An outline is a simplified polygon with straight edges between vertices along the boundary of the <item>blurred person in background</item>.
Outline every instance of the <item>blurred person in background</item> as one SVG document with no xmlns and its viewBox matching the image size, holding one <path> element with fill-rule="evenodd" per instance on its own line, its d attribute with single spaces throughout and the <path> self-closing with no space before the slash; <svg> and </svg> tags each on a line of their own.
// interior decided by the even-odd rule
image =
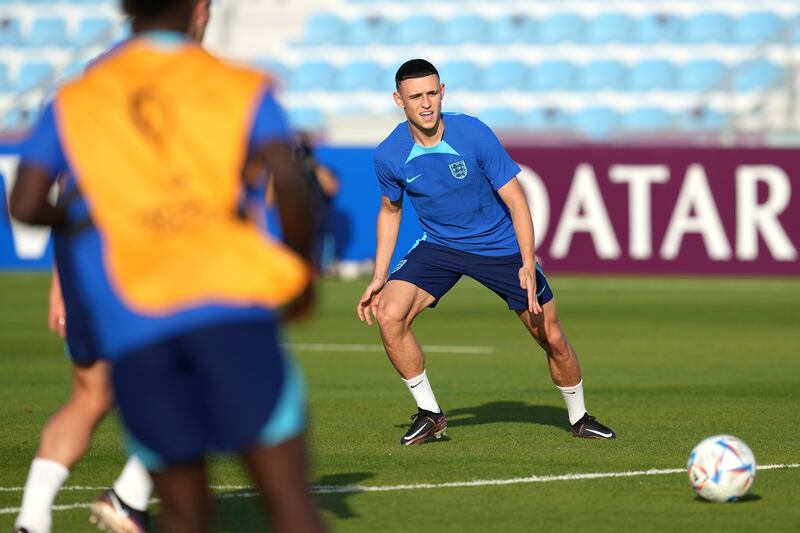
<svg viewBox="0 0 800 533">
<path fill-rule="evenodd" d="M 371 325 L 371 314 L 377 319 L 385 350 L 419 407 L 407 432 L 400 438 L 400 445 L 420 444 L 446 433 L 447 419 L 436 399 L 426 372 L 424 354 L 411 328 L 414 318 L 428 307 L 434 307 L 463 275 L 470 276 L 505 300 L 546 354 L 551 377 L 564 399 L 573 436 L 598 439 L 615 439 L 616 433 L 589 415 L 585 408 L 582 377 L 577 356 L 559 321 L 553 293 L 536 259 L 534 230 L 525 195 L 516 177 L 520 171 L 488 126 L 472 116 L 441 111 L 445 88 L 434 65 L 423 59 L 413 59 L 403 64 L 396 73 L 394 99 L 407 118 L 375 150 L 375 168 L 383 195 L 378 220 L 375 274 L 357 305 L 357 317 Z M 425 233 L 389 274 L 389 268 L 399 232 L 404 194 L 410 198 Z"/>
<path fill-rule="evenodd" d="M 124 9 L 132 18 L 133 37 L 88 69 L 86 76 L 59 89 L 24 151 L 10 202 L 10 213 L 23 222 L 56 227 L 57 255 L 63 290 L 67 273 L 75 290 L 75 299 L 65 291 L 65 304 L 73 301 L 84 307 L 100 354 L 112 361 L 112 382 L 126 431 L 128 448 L 147 466 L 162 504 L 162 531 L 208 531 L 210 510 L 206 457 L 211 450 L 239 453 L 255 482 L 278 531 L 323 531 L 321 517 L 309 493 L 304 439 L 305 401 L 301 372 L 281 351 L 277 308 L 286 306 L 290 319 L 305 316 L 312 302 L 309 267 L 314 219 L 308 187 L 293 160 L 290 131 L 268 80 L 257 71 L 229 66 L 190 41 L 197 34 L 195 11 L 208 0 L 125 0 Z M 242 170 L 248 160 L 260 160 L 273 174 L 286 246 L 265 238 L 254 223 L 241 215 Z M 46 194 L 58 175 L 66 175 L 64 201 L 52 206 Z"/>
</svg>

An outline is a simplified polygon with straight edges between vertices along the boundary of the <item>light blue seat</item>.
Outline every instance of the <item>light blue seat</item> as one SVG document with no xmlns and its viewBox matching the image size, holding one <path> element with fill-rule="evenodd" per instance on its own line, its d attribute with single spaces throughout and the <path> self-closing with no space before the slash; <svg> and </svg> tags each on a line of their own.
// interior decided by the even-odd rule
<svg viewBox="0 0 800 533">
<path fill-rule="evenodd" d="M 535 41 L 545 44 L 557 44 L 569 42 L 580 42 L 584 26 L 584 22 L 582 18 L 577 15 L 569 13 L 562 13 L 553 15 L 541 21 Z"/>
<path fill-rule="evenodd" d="M 682 90 L 695 91 L 705 91 L 723 88 L 726 81 L 727 67 L 719 61 L 710 59 L 698 59 L 690 62 L 681 69 L 678 76 L 678 88 Z"/>
<path fill-rule="evenodd" d="M 8 66 L 4 63 L 0 63 L 0 93 L 4 92 L 8 92 L 12 89 L 8 76 Z"/>
<path fill-rule="evenodd" d="M 586 22 L 584 34 L 584 42 L 591 44 L 603 44 L 616 42 L 621 43 L 630 42 L 633 37 L 634 22 L 629 16 L 618 13 L 610 13 L 591 18 Z"/>
<path fill-rule="evenodd" d="M 521 128 L 534 132 L 565 131 L 573 127 L 572 114 L 563 109 L 558 107 L 545 107 L 533 109 L 522 115 L 520 122 Z"/>
<path fill-rule="evenodd" d="M 796 44 L 800 44 L 800 15 L 795 17 L 791 23 L 791 30 L 790 30 L 792 42 Z"/>
<path fill-rule="evenodd" d="M 543 62 L 534 67 L 530 77 L 530 88 L 537 91 L 570 90 L 575 87 L 577 79 L 577 67 L 572 63 L 565 60 L 553 60 Z"/>
<path fill-rule="evenodd" d="M 489 23 L 488 36 L 487 41 L 496 44 L 506 44 L 531 41 L 535 39 L 537 25 L 535 19 L 521 14 L 503 16 Z"/>
<path fill-rule="evenodd" d="M 490 65 L 484 69 L 482 77 L 482 88 L 489 91 L 506 90 L 520 90 L 525 89 L 528 85 L 528 78 L 529 70 L 526 65 L 518 61 L 500 61 Z"/>
<path fill-rule="evenodd" d="M 13 47 L 22 45 L 21 28 L 19 20 L 12 18 L 6 18 L 0 25 L 0 47 L 4 47 L 9 46 Z"/>
<path fill-rule="evenodd" d="M 308 21 L 305 30 L 305 35 L 303 39 L 303 44 L 314 46 L 328 44 L 341 44 L 344 39 L 344 30 L 347 24 L 335 15 L 326 13 L 314 14 Z"/>
<path fill-rule="evenodd" d="M 714 109 L 709 107 L 698 107 L 681 112 L 678 116 L 676 122 L 678 127 L 683 130 L 699 132 L 717 131 L 724 129 L 728 122 L 726 116 Z"/>
<path fill-rule="evenodd" d="M 686 22 L 684 38 L 684 41 L 693 44 L 699 44 L 715 42 L 726 43 L 731 41 L 733 36 L 733 21 L 727 14 L 716 12 L 708 12 L 706 13 L 701 13 L 692 17 Z"/>
<path fill-rule="evenodd" d="M 478 43 L 487 41 L 489 30 L 489 24 L 483 17 L 476 15 L 460 15 L 445 21 L 443 25 L 441 42 L 444 44 L 451 44 L 455 45 L 469 43 Z"/>
<path fill-rule="evenodd" d="M 62 47 L 67 46 L 68 42 L 66 35 L 66 28 L 64 19 L 47 17 L 35 19 L 32 24 L 24 44 L 29 47 Z"/>
<path fill-rule="evenodd" d="M 520 125 L 520 115 L 513 109 L 505 107 L 492 107 L 484 110 L 478 113 L 478 118 L 495 130 L 512 130 L 519 129 Z"/>
<path fill-rule="evenodd" d="M 609 60 L 600 60 L 591 62 L 583 67 L 579 72 L 578 76 L 579 80 L 579 87 L 584 90 L 592 91 L 601 90 L 620 90 L 625 88 L 627 84 L 627 69 L 624 65 L 617 61 Z"/>
<path fill-rule="evenodd" d="M 325 118 L 323 113 L 317 108 L 297 108 L 288 110 L 289 123 L 293 129 L 307 131 L 318 131 L 323 129 L 325 124 Z"/>
<path fill-rule="evenodd" d="M 88 18 L 83 19 L 79 22 L 77 31 L 72 42 L 73 46 L 80 48 L 93 45 L 105 45 L 113 38 L 114 32 L 114 26 L 111 20 L 104 18 Z"/>
<path fill-rule="evenodd" d="M 634 29 L 634 39 L 637 43 L 644 44 L 650 44 L 662 42 L 676 42 L 680 40 L 682 36 L 684 28 L 684 21 L 676 15 L 669 13 L 658 13 L 648 15 L 636 21 Z"/>
<path fill-rule="evenodd" d="M 441 33 L 441 29 L 439 21 L 435 17 L 424 15 L 418 15 L 405 18 L 395 24 L 394 31 L 395 45 L 402 45 L 429 44 L 438 41 Z"/>
<path fill-rule="evenodd" d="M 302 91 L 317 90 L 329 90 L 333 88 L 336 73 L 336 69 L 328 63 L 317 61 L 311 61 L 297 66 L 290 72 L 288 86 L 290 90 Z"/>
<path fill-rule="evenodd" d="M 21 131 L 27 129 L 32 125 L 33 119 L 28 111 L 24 110 L 19 107 L 14 107 L 6 112 L 3 118 L 3 129 L 10 131 Z"/>
<path fill-rule="evenodd" d="M 636 91 L 669 90 L 674 88 L 676 79 L 676 68 L 670 61 L 662 59 L 650 59 L 640 62 L 631 68 L 629 74 L 629 89 Z"/>
<path fill-rule="evenodd" d="M 392 23 L 385 18 L 380 16 L 369 16 L 359 18 L 350 22 L 345 29 L 345 43 L 351 45 L 392 44 Z"/>
<path fill-rule="evenodd" d="M 48 63 L 37 63 L 24 63 L 21 67 L 14 88 L 15 92 L 22 93 L 38 88 L 42 88 L 52 80 L 53 70 L 52 66 Z"/>
<path fill-rule="evenodd" d="M 383 71 L 377 64 L 366 61 L 359 61 L 347 65 L 339 70 L 336 82 L 336 89 L 346 91 L 367 91 L 380 90 L 382 87 L 382 81 Z"/>
<path fill-rule="evenodd" d="M 625 114 L 622 118 L 622 125 L 623 129 L 633 132 L 644 132 L 670 129 L 671 123 L 671 114 L 662 108 L 658 107 L 641 107 L 633 110 Z"/>
<path fill-rule="evenodd" d="M 469 61 L 452 61 L 444 64 L 438 68 L 441 82 L 444 83 L 447 90 L 465 90 L 469 91 L 477 89 L 482 77 L 480 68 L 475 64 Z"/>
<path fill-rule="evenodd" d="M 591 140 L 600 140 L 609 138 L 617 131 L 619 124 L 619 116 L 613 109 L 605 107 L 588 107 L 575 114 L 575 124 L 578 130 Z"/>
<path fill-rule="evenodd" d="M 253 67 L 263 71 L 277 83 L 280 85 L 288 82 L 290 69 L 286 65 L 271 57 L 264 57 L 256 59 L 252 63 Z"/>
<path fill-rule="evenodd" d="M 736 20 L 734 28 L 734 40 L 739 43 L 750 44 L 761 44 L 769 42 L 782 42 L 789 38 L 790 25 L 789 21 L 785 20 L 775 13 L 771 12 L 754 12 L 743 16 Z"/>
<path fill-rule="evenodd" d="M 784 68 L 766 59 L 759 59 L 738 65 L 735 70 L 733 78 L 733 88 L 737 91 L 751 91 L 767 89 L 773 87 L 783 80 L 785 75 Z"/>
</svg>

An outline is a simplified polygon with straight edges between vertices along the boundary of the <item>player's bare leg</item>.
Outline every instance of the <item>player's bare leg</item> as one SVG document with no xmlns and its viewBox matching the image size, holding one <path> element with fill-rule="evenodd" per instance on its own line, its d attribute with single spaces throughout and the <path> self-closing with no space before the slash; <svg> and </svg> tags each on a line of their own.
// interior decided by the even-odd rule
<svg viewBox="0 0 800 533">
<path fill-rule="evenodd" d="M 200 533 L 209 531 L 211 525 L 209 520 L 211 504 L 208 492 L 208 479 L 206 467 L 204 463 L 177 467 L 171 467 L 165 470 L 151 473 L 156 491 L 161 500 L 161 509 L 160 522 L 161 530 L 166 533 Z"/>
<path fill-rule="evenodd" d="M 241 454 L 260 492 L 263 504 L 269 511 L 272 518 L 272 526 L 276 531 L 283 532 L 314 533 L 326 530 L 318 509 L 310 494 L 308 483 L 308 468 L 303 437 L 297 437 L 270 448 L 258 446 Z"/>
<path fill-rule="evenodd" d="M 580 437 L 602 439 L 614 439 L 616 435 L 614 431 L 600 423 L 586 411 L 583 395 L 583 384 L 579 361 L 576 353 L 559 321 L 555 300 L 551 300 L 542 306 L 542 313 L 534 314 L 527 310 L 518 311 L 521 320 L 533 337 L 546 353 L 551 379 L 561 392 L 566 404 L 573 435 Z"/>
<path fill-rule="evenodd" d="M 446 418 L 436 400 L 426 373 L 424 353 L 411 328 L 414 318 L 436 300 L 432 295 L 410 283 L 399 280 L 391 280 L 383 289 L 376 313 L 385 350 L 391 362 L 402 378 L 417 403 L 418 412 L 412 416 L 413 422 L 407 432 L 400 440 L 401 445 L 423 444 L 431 437 L 439 438 L 445 434 L 447 425 Z"/>
</svg>

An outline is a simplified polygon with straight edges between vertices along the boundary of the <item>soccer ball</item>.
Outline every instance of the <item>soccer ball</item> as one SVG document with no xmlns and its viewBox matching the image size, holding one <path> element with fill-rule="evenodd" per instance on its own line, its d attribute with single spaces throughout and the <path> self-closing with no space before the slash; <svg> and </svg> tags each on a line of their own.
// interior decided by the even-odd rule
<svg viewBox="0 0 800 533">
<path fill-rule="evenodd" d="M 710 501 L 717 502 L 733 501 L 747 493 L 753 482 L 756 471 L 756 462 L 753 454 L 746 444 L 736 437 L 728 435 L 717 435 L 705 439 L 692 450 L 688 462 L 688 475 L 695 492 L 703 498 Z"/>
</svg>

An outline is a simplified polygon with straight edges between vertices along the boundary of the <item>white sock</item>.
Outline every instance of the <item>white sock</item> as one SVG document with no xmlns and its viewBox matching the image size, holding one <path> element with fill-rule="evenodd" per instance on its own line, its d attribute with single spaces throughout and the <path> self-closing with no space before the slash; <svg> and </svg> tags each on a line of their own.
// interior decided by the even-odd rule
<svg viewBox="0 0 800 533">
<path fill-rule="evenodd" d="M 15 528 L 25 528 L 31 533 L 49 533 L 51 528 L 52 514 L 51 508 L 59 490 L 69 475 L 69 471 L 63 464 L 47 459 L 35 458 L 32 462 L 28 477 L 25 485 L 20 512 L 15 523 Z"/>
<path fill-rule="evenodd" d="M 442 412 L 437 402 L 425 370 L 421 374 L 408 380 L 404 379 L 403 380 L 414 398 L 419 408 L 436 413 Z"/>
<path fill-rule="evenodd" d="M 149 500 L 153 487 L 151 478 L 146 468 L 137 457 L 135 455 L 130 456 L 122 472 L 114 484 L 113 488 L 119 498 L 127 505 L 137 510 L 144 511 L 147 509 Z"/>
<path fill-rule="evenodd" d="M 585 407 L 583 389 L 583 381 L 581 380 L 577 385 L 569 387 L 563 387 L 557 386 L 563 397 L 567 407 L 570 424 L 573 425 L 579 420 L 580 420 L 587 411 Z"/>
</svg>

